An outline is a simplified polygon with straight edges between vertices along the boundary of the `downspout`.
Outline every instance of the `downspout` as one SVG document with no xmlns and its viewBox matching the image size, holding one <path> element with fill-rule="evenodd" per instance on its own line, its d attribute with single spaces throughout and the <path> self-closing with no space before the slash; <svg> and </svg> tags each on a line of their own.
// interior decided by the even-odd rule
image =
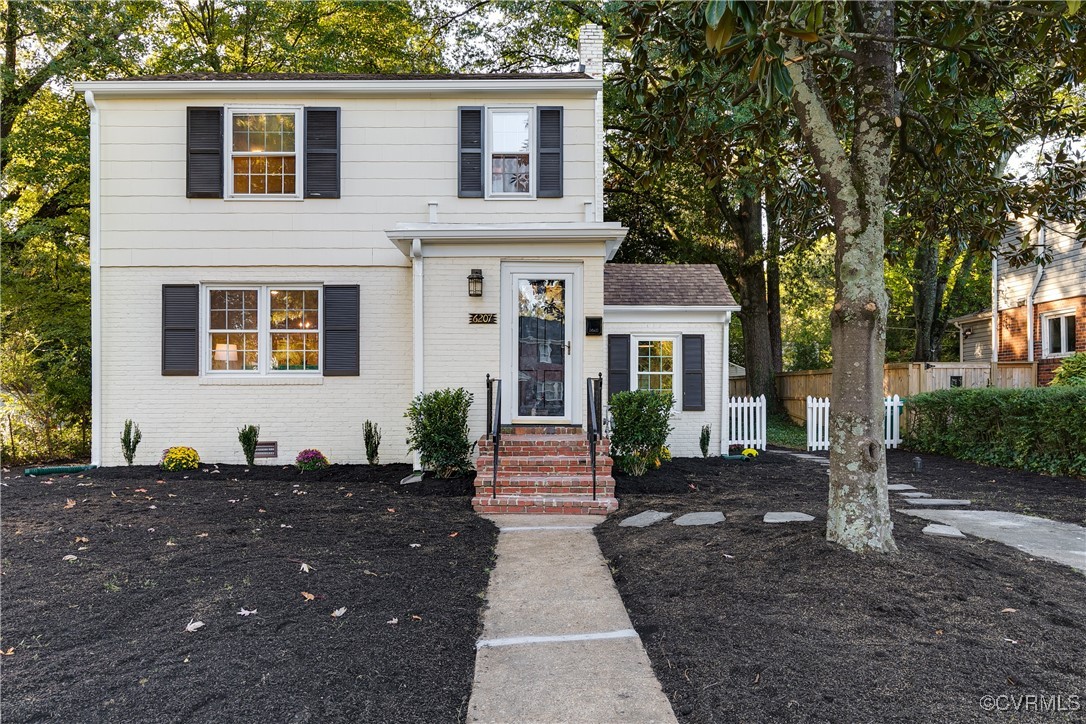
<svg viewBox="0 0 1086 724">
<path fill-rule="evenodd" d="M 997 254 L 992 256 L 991 267 L 991 286 L 992 314 L 990 334 L 991 338 L 991 346 L 990 359 L 993 366 L 993 377 L 995 372 L 995 367 L 998 363 L 999 359 L 999 325 L 1000 321 L 999 312 L 998 257 Z"/>
<path fill-rule="evenodd" d="M 1044 274 L 1044 264 L 1038 263 L 1034 280 L 1027 298 L 1027 361 L 1033 362 L 1035 357 L 1034 352 L 1034 339 L 1035 335 L 1034 322 L 1034 301 L 1035 295 Z M 1046 230 L 1042 223 L 1039 235 L 1038 245 L 1042 254 L 1046 245 Z"/>
<path fill-rule="evenodd" d="M 421 239 L 416 238 L 411 243 L 413 302 L 412 308 L 413 318 L 413 392 L 415 396 L 424 393 L 424 371 L 425 367 L 424 350 L 424 262 Z M 416 470 L 421 469 L 421 463 L 419 451 L 415 451 L 413 457 L 413 465 Z"/>
<path fill-rule="evenodd" d="M 730 342 L 729 338 L 730 324 L 732 313 L 726 310 L 722 327 L 722 348 L 723 358 L 721 414 L 720 429 L 720 454 L 723 456 L 728 454 L 729 422 L 730 392 Z"/>
<path fill-rule="evenodd" d="M 90 116 L 89 135 L 90 186 L 89 191 L 89 245 L 91 294 L 91 466 L 101 466 L 103 448 L 101 336 L 101 281 L 100 266 L 101 262 L 100 217 L 100 114 L 92 90 L 84 93 Z"/>
</svg>

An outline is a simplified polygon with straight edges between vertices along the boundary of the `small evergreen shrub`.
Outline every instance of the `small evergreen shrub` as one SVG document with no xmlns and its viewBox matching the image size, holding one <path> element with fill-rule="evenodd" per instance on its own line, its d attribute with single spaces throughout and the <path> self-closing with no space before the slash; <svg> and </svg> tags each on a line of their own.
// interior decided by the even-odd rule
<svg viewBox="0 0 1086 724">
<path fill-rule="evenodd" d="M 423 469 L 432 470 L 438 478 L 449 478 L 468 472 L 472 469 L 470 458 L 472 447 L 468 424 L 468 414 L 474 396 L 462 388 L 440 390 L 416 396 L 406 412 L 409 450 L 418 452 Z"/>
<path fill-rule="evenodd" d="M 1086 386 L 1056 386 L 1041 388 L 1016 389 L 984 388 L 942 390 L 913 396 L 905 403 L 910 416 L 904 443 L 909 449 L 950 456 L 983 464 L 1018 468 L 1049 474 L 1086 476 Z"/>
<path fill-rule="evenodd" d="M 320 450 L 313 449 L 305 449 L 300 452 L 296 458 L 295 464 L 298 469 L 304 471 L 318 470 L 329 467 L 329 462 Z"/>
<path fill-rule="evenodd" d="M 166 471 L 173 471 L 197 469 L 200 463 L 200 459 L 196 450 L 190 447 L 184 446 L 177 446 L 168 448 L 164 451 L 160 463 L 160 467 Z"/>
<path fill-rule="evenodd" d="M 380 428 L 370 420 L 366 420 L 364 424 L 364 438 L 366 453 L 366 457 L 369 464 L 374 465 L 378 464 L 379 460 L 379 447 L 381 440 L 381 435 Z"/>
<path fill-rule="evenodd" d="M 671 431 L 670 415 L 674 400 L 672 393 L 662 393 L 646 390 L 618 392 L 610 398 L 609 404 L 612 421 L 611 444 L 615 461 L 624 472 L 635 477 L 643 475 L 651 467 L 659 467 L 662 461 L 670 460 L 670 451 L 664 446 Z"/>
<path fill-rule="evenodd" d="M 699 441 L 700 448 L 703 458 L 707 458 L 709 455 L 709 447 L 711 436 L 711 424 L 702 425 Z"/>
<path fill-rule="evenodd" d="M 255 455 L 257 444 L 259 439 L 260 427 L 252 425 L 246 425 L 238 429 L 238 440 L 241 445 L 247 465 L 253 466 L 255 463 Z"/>
<path fill-rule="evenodd" d="M 133 464 L 135 454 L 138 446 L 141 440 L 141 432 L 138 424 L 134 424 L 131 419 L 127 419 L 124 424 L 123 431 L 120 439 L 123 456 L 129 466 Z"/>
<path fill-rule="evenodd" d="M 1065 358 L 1055 372 L 1050 384 L 1060 386 L 1086 386 L 1086 352 L 1079 352 Z"/>
</svg>

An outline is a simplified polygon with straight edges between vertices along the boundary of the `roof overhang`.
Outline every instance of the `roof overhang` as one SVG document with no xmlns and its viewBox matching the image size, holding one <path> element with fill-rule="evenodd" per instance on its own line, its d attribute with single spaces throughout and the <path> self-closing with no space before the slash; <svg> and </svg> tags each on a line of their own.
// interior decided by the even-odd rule
<svg viewBox="0 0 1086 724">
<path fill-rule="evenodd" d="M 950 324 L 959 325 L 965 323 L 977 322 L 990 319 L 992 315 L 990 310 L 986 310 L 977 312 L 947 320 Z"/>
<path fill-rule="evenodd" d="M 170 97 L 191 96 L 270 97 L 294 95 L 315 96 L 450 96 L 504 94 L 515 92 L 530 92 L 536 94 L 594 94 L 602 89 L 602 80 L 597 78 L 513 79 L 477 79 L 400 80 L 233 80 L 91 81 L 75 83 L 76 92 L 93 92 L 97 99 L 116 97 Z"/>
<path fill-rule="evenodd" d="M 611 259 L 627 234 L 628 229 L 615 222 L 593 223 L 536 223 L 514 224 L 400 224 L 384 233 L 405 256 L 415 256 L 411 248 L 416 240 L 422 245 L 491 245 L 505 243 L 533 242 L 554 244 L 571 243 L 604 243 L 606 259 Z"/>
<path fill-rule="evenodd" d="M 626 323 L 647 322 L 659 323 L 676 322 L 730 322 L 730 313 L 737 313 L 741 308 L 737 305 L 610 305 L 604 304 L 604 322 Z"/>
</svg>

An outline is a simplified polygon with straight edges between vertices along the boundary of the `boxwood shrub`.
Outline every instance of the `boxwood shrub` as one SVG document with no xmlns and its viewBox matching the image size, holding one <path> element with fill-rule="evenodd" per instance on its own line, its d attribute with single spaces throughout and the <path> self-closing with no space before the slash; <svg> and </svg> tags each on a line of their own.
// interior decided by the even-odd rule
<svg viewBox="0 0 1086 724">
<path fill-rule="evenodd" d="M 420 460 L 424 469 L 433 471 L 437 478 L 451 478 L 457 475 L 466 474 L 472 470 L 471 455 L 473 444 L 470 438 L 468 417 L 473 398 L 471 393 L 462 388 L 452 389 L 443 389 L 416 396 L 406 412 L 409 451 L 418 451 Z"/>
<path fill-rule="evenodd" d="M 1065 386 L 1027 389 L 978 388 L 942 390 L 913 396 L 905 402 L 909 415 L 909 424 L 904 443 L 909 449 L 945 455 L 989 465 L 1012 467 L 1043 473 L 1086 477 L 1086 388 Z"/>
<path fill-rule="evenodd" d="M 612 431 L 610 437 L 613 458 L 622 471 L 634 477 L 643 475 L 651 467 L 659 467 L 660 463 L 670 459 L 670 451 L 664 446 L 671 431 L 670 416 L 674 399 L 671 393 L 661 393 L 645 390 L 619 392 L 610 397 L 609 405 L 612 422 Z"/>
</svg>

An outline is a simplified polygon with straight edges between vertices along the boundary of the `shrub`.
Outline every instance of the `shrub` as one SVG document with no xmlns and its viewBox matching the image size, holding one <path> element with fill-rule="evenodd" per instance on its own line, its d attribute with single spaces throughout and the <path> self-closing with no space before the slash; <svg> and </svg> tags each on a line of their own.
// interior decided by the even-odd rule
<svg viewBox="0 0 1086 724">
<path fill-rule="evenodd" d="M 320 450 L 313 449 L 305 449 L 298 453 L 295 463 L 296 467 L 303 471 L 317 470 L 325 468 L 329 466 L 329 462 Z"/>
<path fill-rule="evenodd" d="M 619 392 L 612 396 L 609 403 L 612 422 L 611 444 L 615 461 L 623 471 L 632 476 L 642 476 L 650 467 L 659 467 L 661 461 L 670 459 L 670 454 L 664 446 L 671 430 L 670 417 L 674 399 L 672 394 L 644 390 Z"/>
<path fill-rule="evenodd" d="M 369 464 L 374 465 L 378 464 L 379 460 L 379 447 L 381 440 L 381 435 L 379 427 L 370 420 L 366 420 L 364 424 L 364 438 L 366 453 L 366 457 Z"/>
<path fill-rule="evenodd" d="M 468 425 L 468 414 L 474 396 L 462 388 L 440 390 L 416 396 L 406 412 L 409 450 L 418 452 L 423 469 L 432 470 L 438 478 L 449 478 L 472 470 L 470 456 L 472 447 Z"/>
<path fill-rule="evenodd" d="M 1070 386 L 1086 386 L 1086 352 L 1079 352 L 1065 358 L 1055 372 L 1051 381 L 1051 385 Z"/>
<path fill-rule="evenodd" d="M 709 447 L 711 436 L 711 424 L 702 425 L 699 441 L 700 448 L 703 458 L 707 458 L 709 455 Z"/>
<path fill-rule="evenodd" d="M 1086 476 L 1086 387 L 1057 386 L 1053 387 L 1025 389 L 982 388 L 941 390 L 910 397 L 906 403 L 910 416 L 904 444 L 912 450 L 947 455 L 984 464 L 1014 467 L 1042 473 Z"/>
<path fill-rule="evenodd" d="M 141 432 L 138 424 L 134 424 L 131 419 L 127 419 L 124 424 L 123 432 L 120 438 L 123 456 L 128 465 L 132 465 L 137 448 L 141 440 Z"/>
<path fill-rule="evenodd" d="M 245 459 L 247 464 L 251 466 L 255 465 L 255 455 L 257 444 L 259 439 L 260 427 L 252 425 L 246 425 L 238 429 L 238 439 L 241 445 Z"/>
<path fill-rule="evenodd" d="M 181 446 L 167 448 L 163 453 L 160 465 L 163 470 L 170 471 L 197 469 L 200 463 L 200 459 L 196 450 L 190 447 Z"/>
</svg>

